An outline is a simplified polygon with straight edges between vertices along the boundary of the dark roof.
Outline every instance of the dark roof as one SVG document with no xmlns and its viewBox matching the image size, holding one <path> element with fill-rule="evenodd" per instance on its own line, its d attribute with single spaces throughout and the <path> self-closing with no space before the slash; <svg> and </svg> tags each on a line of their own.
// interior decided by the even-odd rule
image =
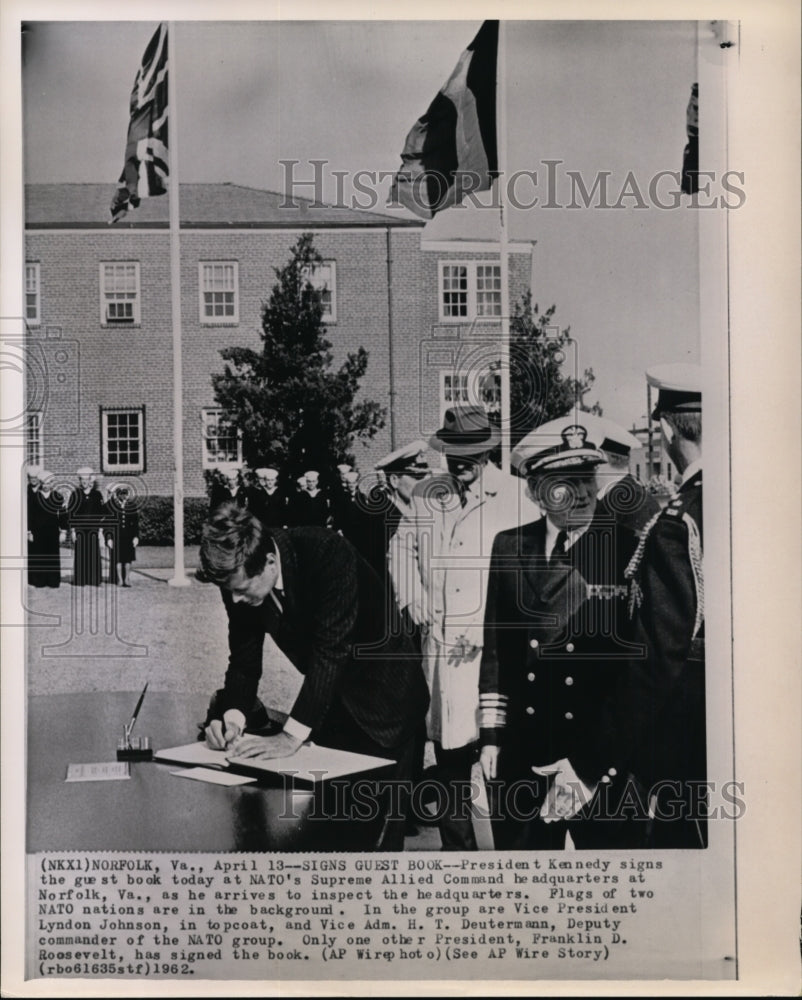
<svg viewBox="0 0 802 1000">
<path fill-rule="evenodd" d="M 237 228 L 360 227 L 421 227 L 424 221 L 403 214 L 393 215 L 351 208 L 316 205 L 313 201 L 295 196 L 290 200 L 280 193 L 256 189 L 228 183 L 182 183 L 180 187 L 181 228 L 219 228 L 228 226 Z M 94 183 L 26 184 L 26 229 L 107 227 L 110 219 L 109 207 L 117 185 Z M 111 228 L 166 228 L 168 224 L 168 195 L 143 199 L 139 205 Z"/>
</svg>

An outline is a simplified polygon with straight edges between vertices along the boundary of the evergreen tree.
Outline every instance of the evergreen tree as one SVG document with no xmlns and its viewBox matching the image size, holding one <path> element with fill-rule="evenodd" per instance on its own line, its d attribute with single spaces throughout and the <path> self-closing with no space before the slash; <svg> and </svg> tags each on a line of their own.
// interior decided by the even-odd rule
<svg viewBox="0 0 802 1000">
<path fill-rule="evenodd" d="M 566 414 L 574 407 L 601 415 L 602 410 L 598 401 L 591 406 L 584 404 L 584 398 L 594 384 L 595 378 L 593 370 L 587 367 L 581 375 L 575 376 L 564 372 L 571 360 L 570 339 L 570 327 L 555 330 L 554 315 L 557 307 L 553 306 L 543 312 L 531 300 L 531 292 L 527 291 L 515 306 L 510 325 L 510 408 L 511 442 L 512 448 L 530 431 L 541 424 Z"/>
<path fill-rule="evenodd" d="M 321 294 L 310 281 L 314 268 L 322 259 L 314 247 L 311 233 L 300 236 L 285 267 L 274 270 L 277 280 L 262 311 L 261 351 L 242 347 L 227 347 L 220 352 L 225 362 L 224 374 L 212 376 L 216 400 L 242 434 L 244 459 L 251 466 L 268 465 L 300 472 L 308 468 L 327 469 L 341 462 L 354 462 L 352 451 L 355 440 L 368 441 L 384 424 L 386 410 L 373 400 L 354 401 L 368 364 L 368 352 L 362 347 L 350 354 L 338 369 L 332 369 L 331 343 L 326 337 Z"/>
</svg>

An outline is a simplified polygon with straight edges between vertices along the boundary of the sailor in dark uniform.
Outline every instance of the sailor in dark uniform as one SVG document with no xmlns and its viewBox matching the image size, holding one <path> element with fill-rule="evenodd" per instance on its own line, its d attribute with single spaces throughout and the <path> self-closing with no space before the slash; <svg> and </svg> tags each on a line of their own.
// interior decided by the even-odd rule
<svg viewBox="0 0 802 1000">
<path fill-rule="evenodd" d="M 130 588 L 129 577 L 131 564 L 136 558 L 136 550 L 139 544 L 139 525 L 138 506 L 131 496 L 131 489 L 127 483 L 118 483 L 111 488 L 109 500 L 106 505 L 106 525 L 105 532 L 106 546 L 109 551 L 109 583 L 116 584 L 126 588 Z"/>
<path fill-rule="evenodd" d="M 490 566 L 480 678 L 481 765 L 488 787 L 495 846 L 501 849 L 563 849 L 569 832 L 575 848 L 635 847 L 642 828 L 610 815 L 607 806 L 628 776 L 618 772 L 606 745 L 606 725 L 629 648 L 622 636 L 628 602 L 624 573 L 638 541 L 632 531 L 598 512 L 595 470 L 604 460 L 583 423 L 584 413 L 575 413 L 538 428 L 520 442 L 511 457 L 512 466 L 528 480 L 529 490 L 545 517 L 495 536 Z"/>
<path fill-rule="evenodd" d="M 248 489 L 248 507 L 267 527 L 284 527 L 287 523 L 287 499 L 285 493 L 279 485 L 279 474 L 276 469 L 267 467 L 255 469 L 256 484 Z"/>
<path fill-rule="evenodd" d="M 29 470 L 29 478 L 35 472 L 36 485 L 34 489 L 29 488 L 28 501 L 28 522 L 29 556 L 28 579 L 31 586 L 59 588 L 61 580 L 60 544 L 66 537 L 66 524 L 62 495 L 52 488 L 52 472 L 37 469 Z"/>
<path fill-rule="evenodd" d="M 77 470 L 79 488 L 71 499 L 68 514 L 68 521 L 74 548 L 73 584 L 77 586 L 99 586 L 102 581 L 101 557 L 99 543 L 105 522 L 104 497 L 96 485 L 94 470 L 87 466 Z"/>
<path fill-rule="evenodd" d="M 646 372 L 648 383 L 660 391 L 652 417 L 660 420 L 664 449 L 683 477 L 677 494 L 653 521 L 626 571 L 631 584 L 632 639 L 641 646 L 641 655 L 630 660 L 620 706 L 619 732 L 623 756 L 643 785 L 650 790 L 652 824 L 649 845 L 658 848 L 699 848 L 707 846 L 706 811 L 704 785 L 706 779 L 704 629 L 701 373 L 696 365 L 679 364 L 654 367 Z"/>
<path fill-rule="evenodd" d="M 238 464 L 232 464 L 219 467 L 223 477 L 222 481 L 218 480 L 212 486 L 210 496 L 210 515 L 220 504 L 233 502 L 242 508 L 248 508 L 248 494 L 242 478 L 242 467 Z"/>
</svg>

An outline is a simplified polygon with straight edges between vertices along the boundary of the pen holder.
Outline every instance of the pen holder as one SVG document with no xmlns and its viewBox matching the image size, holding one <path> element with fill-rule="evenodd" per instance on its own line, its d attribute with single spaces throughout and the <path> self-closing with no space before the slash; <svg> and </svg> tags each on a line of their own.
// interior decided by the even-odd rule
<svg viewBox="0 0 802 1000">
<path fill-rule="evenodd" d="M 116 754 L 117 760 L 138 760 L 142 761 L 147 760 L 152 760 L 153 756 L 153 752 L 150 741 L 150 737 L 145 736 L 141 736 L 130 738 L 124 735 L 118 741 Z"/>
</svg>

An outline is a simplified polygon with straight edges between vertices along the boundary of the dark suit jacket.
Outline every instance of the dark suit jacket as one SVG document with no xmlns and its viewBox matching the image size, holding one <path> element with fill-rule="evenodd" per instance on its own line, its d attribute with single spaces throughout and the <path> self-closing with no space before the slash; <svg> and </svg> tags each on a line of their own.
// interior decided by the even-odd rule
<svg viewBox="0 0 802 1000">
<path fill-rule="evenodd" d="M 333 706 L 343 707 L 358 727 L 383 747 L 394 748 L 411 736 L 420 724 L 428 706 L 428 687 L 409 639 L 399 627 L 395 606 L 381 580 L 347 541 L 336 533 L 315 526 L 273 531 L 280 558 L 283 588 L 281 615 L 269 595 L 260 607 L 233 603 L 227 591 L 222 591 L 229 618 L 229 664 L 222 696 L 216 701 L 219 716 L 228 708 L 238 708 L 248 717 L 254 705 L 262 666 L 262 649 L 265 634 L 270 634 L 297 669 L 306 676 L 290 715 L 312 729 L 313 738 Z"/>
<path fill-rule="evenodd" d="M 529 767 L 568 758 L 582 781 L 597 782 L 613 762 L 603 742 L 604 705 L 614 697 L 619 675 L 630 648 L 625 639 L 627 590 L 623 574 L 637 542 L 633 533 L 598 515 L 583 535 L 570 547 L 562 564 L 547 565 L 545 557 L 546 518 L 497 534 L 491 555 L 480 680 L 480 706 L 482 710 L 482 742 L 501 744 L 504 771 L 529 775 Z M 494 724 L 488 724 L 487 706 L 500 707 Z"/>
</svg>

